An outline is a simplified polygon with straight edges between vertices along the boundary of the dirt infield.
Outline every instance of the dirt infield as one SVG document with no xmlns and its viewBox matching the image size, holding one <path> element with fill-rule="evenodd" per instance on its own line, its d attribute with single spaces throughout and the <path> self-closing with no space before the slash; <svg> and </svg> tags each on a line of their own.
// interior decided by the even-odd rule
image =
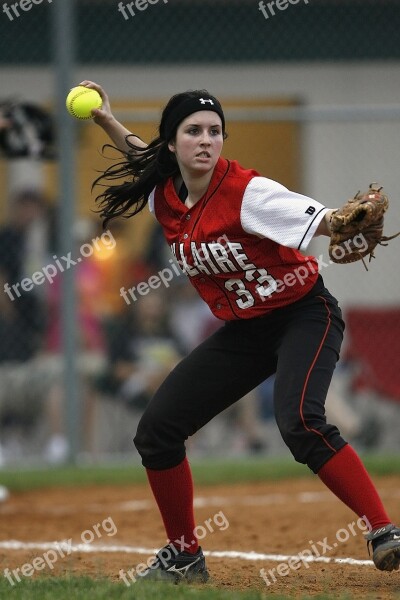
<svg viewBox="0 0 400 600">
<path fill-rule="evenodd" d="M 202 547 L 210 553 L 207 559 L 212 580 L 208 585 L 228 589 L 252 589 L 295 597 L 327 592 L 339 595 L 347 593 L 351 598 L 400 599 L 400 573 L 381 573 L 370 564 L 362 532 L 355 516 L 324 488 L 316 477 L 289 481 L 196 488 L 196 515 Z M 22 568 L 24 564 L 35 565 L 16 572 L 19 577 L 72 573 L 120 580 L 120 570 L 128 571 L 148 559 L 153 548 L 160 547 L 165 543 L 163 528 L 147 486 L 93 487 L 83 488 L 63 488 L 16 493 L 0 506 L 1 531 L 0 552 L 0 570 Z M 374 478 L 390 513 L 395 519 L 400 520 L 399 507 L 400 490 L 398 477 Z M 49 555 L 50 544 L 70 540 L 69 545 L 54 546 Z M 299 551 L 303 557 L 315 553 L 311 563 L 298 558 Z M 84 541 L 88 544 L 90 552 L 83 551 L 76 546 Z M 17 584 L 16 574 L 11 574 L 11 583 Z M 338 563 L 338 558 L 358 560 Z M 321 563 L 314 560 L 319 553 Z M 134 584 L 127 575 L 128 583 Z M 218 557 L 217 552 L 226 553 Z"/>
</svg>

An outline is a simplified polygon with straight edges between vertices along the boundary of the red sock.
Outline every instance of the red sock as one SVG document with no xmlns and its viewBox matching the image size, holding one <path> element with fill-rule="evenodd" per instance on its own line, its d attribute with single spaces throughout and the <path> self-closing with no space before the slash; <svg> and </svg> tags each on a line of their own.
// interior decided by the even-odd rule
<svg viewBox="0 0 400 600">
<path fill-rule="evenodd" d="M 347 444 L 324 465 L 317 474 L 325 485 L 343 502 L 360 517 L 366 517 L 372 529 L 385 526 L 391 522 L 387 514 L 377 491 L 360 459 L 351 446 Z"/>
<path fill-rule="evenodd" d="M 195 525 L 193 506 L 193 482 L 190 467 L 186 457 L 180 464 L 173 468 L 162 470 L 158 470 L 146 469 L 149 482 L 159 508 L 164 524 L 168 539 L 172 543 L 180 550 L 184 550 L 191 553 L 195 553 L 199 545 L 196 537 L 194 533 Z M 182 542 L 189 545 L 191 546 L 183 546 Z"/>
</svg>

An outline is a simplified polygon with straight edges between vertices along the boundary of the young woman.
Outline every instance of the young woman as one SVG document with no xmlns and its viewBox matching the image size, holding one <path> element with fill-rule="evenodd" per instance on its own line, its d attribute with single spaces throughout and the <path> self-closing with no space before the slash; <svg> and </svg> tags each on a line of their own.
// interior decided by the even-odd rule
<svg viewBox="0 0 400 600">
<path fill-rule="evenodd" d="M 172 580 L 207 580 L 208 575 L 203 554 L 194 534 L 193 486 L 190 468 L 185 453 L 185 440 L 223 410 L 244 396 L 272 374 L 276 374 L 274 398 L 276 420 L 282 436 L 297 461 L 307 465 L 339 499 L 367 522 L 370 532 L 367 537 L 373 548 L 373 559 L 378 569 L 391 571 L 400 565 L 400 529 L 393 525 L 363 464 L 335 426 L 326 422 L 324 403 L 340 350 L 344 327 L 337 301 L 324 286 L 315 257 L 303 255 L 314 235 L 330 235 L 329 222 L 332 211 L 313 199 L 291 192 L 277 183 L 220 156 L 225 138 L 225 118 L 220 102 L 205 90 L 185 92 L 172 97 L 163 110 L 158 136 L 148 146 L 114 119 L 106 92 L 94 82 L 85 81 L 81 84 L 98 90 L 103 99 L 103 109 L 93 111 L 95 122 L 104 129 L 123 156 L 122 162 L 112 166 L 96 181 L 104 183 L 123 176 L 126 183 L 108 186 L 98 199 L 105 224 L 112 218 L 133 216 L 147 205 L 163 228 L 165 237 L 181 267 L 214 314 L 226 324 L 182 360 L 161 385 L 143 414 L 134 442 L 139 452 L 164 523 L 169 542 L 157 555 L 156 562 L 142 577 Z"/>
</svg>

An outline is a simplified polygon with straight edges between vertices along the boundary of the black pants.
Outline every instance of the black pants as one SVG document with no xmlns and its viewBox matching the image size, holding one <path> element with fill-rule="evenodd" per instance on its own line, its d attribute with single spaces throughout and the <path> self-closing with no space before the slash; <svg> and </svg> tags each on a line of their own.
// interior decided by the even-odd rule
<svg viewBox="0 0 400 600">
<path fill-rule="evenodd" d="M 335 426 L 326 423 L 324 404 L 331 379 L 339 354 L 344 327 L 337 301 L 329 293 L 320 277 L 312 290 L 302 299 L 290 305 L 258 318 L 228 322 L 179 363 L 162 384 L 144 412 L 134 441 L 146 468 L 163 470 L 178 465 L 185 457 L 185 441 L 215 416 L 241 398 L 275 372 L 274 407 L 277 424 L 284 440 L 297 461 L 306 464 L 316 473 L 346 443 Z"/>
</svg>

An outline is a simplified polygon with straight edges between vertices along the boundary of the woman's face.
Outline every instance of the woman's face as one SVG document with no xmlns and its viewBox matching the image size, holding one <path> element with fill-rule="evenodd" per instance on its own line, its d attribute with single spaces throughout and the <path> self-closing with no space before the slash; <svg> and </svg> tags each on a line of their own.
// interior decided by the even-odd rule
<svg viewBox="0 0 400 600">
<path fill-rule="evenodd" d="M 170 150 L 175 153 L 179 167 L 182 173 L 187 172 L 193 175 L 206 173 L 214 169 L 222 150 L 223 142 L 222 122 L 218 114 L 212 111 L 199 111 L 190 115 L 179 124 L 174 142 L 170 142 L 168 146 Z"/>
</svg>

